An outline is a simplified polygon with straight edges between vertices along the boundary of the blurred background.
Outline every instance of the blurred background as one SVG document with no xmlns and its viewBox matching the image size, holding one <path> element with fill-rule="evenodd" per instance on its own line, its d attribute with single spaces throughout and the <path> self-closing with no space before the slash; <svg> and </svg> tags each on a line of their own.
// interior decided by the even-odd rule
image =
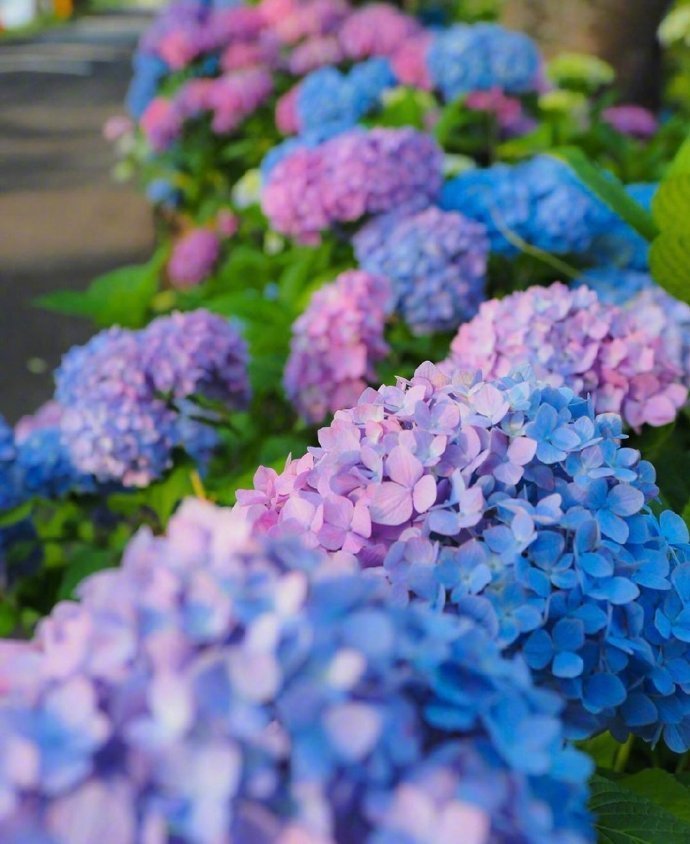
<svg viewBox="0 0 690 844">
<path fill-rule="evenodd" d="M 1 340 L 0 389 L 2 412 L 12 421 L 36 407 L 51 394 L 51 373 L 64 350 L 90 336 L 88 324 L 34 308 L 31 299 L 57 288 L 84 289 L 95 275 L 149 257 L 153 244 L 153 224 L 149 202 L 133 185 L 118 184 L 112 177 L 113 154 L 101 131 L 106 118 L 122 112 L 135 44 L 157 7 L 157 0 L 144 0 L 113 5 L 105 0 L 0 0 L 0 336 Z M 500 18 L 506 25 L 528 32 L 538 40 L 548 56 L 564 50 L 591 52 L 614 65 L 625 100 L 655 107 L 659 102 L 664 76 L 656 32 L 671 3 L 660 0 L 464 0 L 443 6 L 422 1 L 402 4 L 408 12 L 466 18 Z"/>
</svg>

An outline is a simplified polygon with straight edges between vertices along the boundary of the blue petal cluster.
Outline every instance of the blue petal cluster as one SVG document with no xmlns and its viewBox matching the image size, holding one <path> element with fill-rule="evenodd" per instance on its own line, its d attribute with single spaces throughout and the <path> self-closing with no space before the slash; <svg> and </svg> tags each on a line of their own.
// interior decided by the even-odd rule
<svg viewBox="0 0 690 844">
<path fill-rule="evenodd" d="M 682 518 L 667 511 L 657 518 L 647 505 L 658 495 L 653 467 L 624 445 L 621 417 L 607 413 L 595 415 L 592 403 L 564 387 L 554 388 L 535 381 L 528 371 L 490 382 L 463 371 L 449 376 L 425 363 L 410 382 L 399 379 L 397 386 L 366 391 L 355 408 L 337 414 L 331 426 L 320 431 L 321 448 L 288 465 L 280 478 L 266 470 L 256 476 L 256 490 L 238 493 L 238 508 L 255 527 L 278 537 L 298 530 L 316 546 L 332 552 L 351 551 L 369 572 L 378 568 L 401 603 L 413 598 L 479 619 L 508 652 L 523 654 L 540 686 L 555 689 L 566 699 L 568 734 L 582 738 L 608 728 L 623 740 L 629 731 L 655 742 L 662 736 L 675 752 L 690 748 L 690 634 L 684 625 L 690 616 L 690 545 Z"/>
<path fill-rule="evenodd" d="M 304 841 L 345 844 L 401 842 L 393 833 L 403 814 L 413 814 L 422 796 L 436 804 L 438 817 L 480 825 L 489 841 L 534 844 L 585 844 L 593 836 L 585 805 L 589 760 L 564 745 L 558 696 L 536 689 L 522 661 L 505 659 L 484 629 L 468 615 L 443 615 L 421 606 L 391 607 L 381 581 L 363 576 L 344 558 L 336 564 L 292 541 L 245 541 L 230 513 L 198 501 L 186 503 L 163 538 L 143 530 L 128 549 L 121 569 L 97 574 L 81 584 L 79 604 L 63 603 L 40 625 L 35 641 L 4 651 L 0 681 L 7 689 L 0 701 L 0 839 L 68 841 L 77 817 L 83 841 L 103 841 L 107 830 L 117 829 L 120 840 L 143 841 L 153 829 L 157 840 L 216 842 Z M 428 816 L 417 820 L 429 842 L 437 831 Z"/>
<path fill-rule="evenodd" d="M 535 42 L 523 33 L 508 30 L 496 24 L 481 23 L 473 25 L 458 24 L 435 34 L 427 53 L 427 65 L 435 87 L 440 89 L 445 99 L 450 100 L 473 91 L 497 88 L 512 94 L 523 94 L 537 89 L 542 60 Z"/>
<path fill-rule="evenodd" d="M 648 272 L 648 262 L 649 242 L 617 215 L 611 213 L 608 223 L 592 245 L 591 256 L 599 263 L 639 272 Z M 626 193 L 646 210 L 650 212 L 653 198 L 658 188 L 657 183 L 639 183 L 626 186 Z"/>
<path fill-rule="evenodd" d="M 583 253 L 591 248 L 596 238 L 602 234 L 610 223 L 611 213 L 579 180 L 570 168 L 552 157 L 538 156 L 515 166 L 497 165 L 484 170 L 472 170 L 464 172 L 447 182 L 443 190 L 440 205 L 447 210 L 454 210 L 483 223 L 488 229 L 493 251 L 507 255 L 516 254 L 520 249 L 508 238 L 511 232 L 530 244 L 553 254 Z"/>
<path fill-rule="evenodd" d="M 114 480 L 133 486 L 146 485 L 159 476 L 171 465 L 173 448 L 185 446 L 191 454 L 207 454 L 214 439 L 203 424 L 191 418 L 203 414 L 190 403 L 194 396 L 220 403 L 230 409 L 245 408 L 250 397 L 247 369 L 247 347 L 236 328 L 227 321 L 204 310 L 155 319 L 144 331 L 136 332 L 114 328 L 101 333 L 84 346 L 72 349 L 65 357 L 56 375 L 56 397 L 65 410 L 61 423 L 62 438 L 76 467 L 102 481 Z"/>
<path fill-rule="evenodd" d="M 171 72 L 166 62 L 153 53 L 139 52 L 134 55 L 133 68 L 134 72 L 126 96 L 126 106 L 130 114 L 136 119 L 140 119 L 151 101 L 156 97 L 161 81 Z"/>
<path fill-rule="evenodd" d="M 397 83 L 388 59 L 376 57 L 357 64 L 347 73 L 342 73 L 336 68 L 331 66 L 318 69 L 309 73 L 299 85 L 296 102 L 296 109 L 301 131 L 319 130 L 332 124 L 354 126 L 358 120 L 377 106 L 384 91 Z"/>
<path fill-rule="evenodd" d="M 474 315 L 485 294 L 486 268 L 489 246 L 484 226 L 455 212 L 447 212 L 431 207 L 420 212 L 395 212 L 375 218 L 361 229 L 353 239 L 356 255 L 361 267 L 370 273 L 387 276 L 392 282 L 395 306 L 414 333 L 421 334 L 454 329 L 464 320 Z"/>
</svg>

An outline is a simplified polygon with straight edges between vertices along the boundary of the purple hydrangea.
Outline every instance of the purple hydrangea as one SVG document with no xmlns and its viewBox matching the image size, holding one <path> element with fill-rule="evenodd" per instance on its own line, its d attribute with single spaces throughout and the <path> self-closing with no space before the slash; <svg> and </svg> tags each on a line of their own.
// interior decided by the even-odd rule
<svg viewBox="0 0 690 844">
<path fill-rule="evenodd" d="M 647 506 L 658 495 L 653 467 L 634 450 L 622 447 L 622 421 L 616 414 L 595 414 L 593 402 L 567 388 L 536 381 L 528 371 L 490 382 L 466 371 L 450 376 L 425 363 L 411 380 L 365 392 L 354 408 L 337 413 L 331 426 L 319 432 L 320 447 L 289 463 L 281 475 L 270 469 L 259 469 L 253 490 L 238 492 L 237 512 L 257 529 L 275 538 L 298 534 L 312 547 L 354 554 L 362 567 L 385 578 L 395 600 L 405 605 L 411 598 L 477 619 L 506 650 L 522 654 L 540 683 L 560 691 L 568 702 L 568 732 L 583 737 L 609 728 L 622 741 L 629 731 L 655 742 L 661 735 L 675 752 L 690 747 L 689 639 L 684 620 L 690 600 L 690 547 L 683 519 L 668 511 L 657 518 Z"/>
<path fill-rule="evenodd" d="M 534 41 L 525 34 L 508 30 L 496 24 L 480 23 L 473 25 L 459 24 L 437 32 L 427 51 L 427 64 L 434 86 L 440 89 L 445 99 L 450 100 L 474 91 L 497 88 L 510 94 L 524 94 L 538 89 L 542 61 L 539 51 Z"/>
<path fill-rule="evenodd" d="M 641 106 L 633 104 L 623 104 L 615 106 L 611 106 L 603 110 L 602 115 L 603 121 L 622 134 L 630 136 L 637 139 L 646 140 L 653 136 L 658 131 L 658 120 L 651 111 Z"/>
<path fill-rule="evenodd" d="M 195 228 L 186 232 L 175 242 L 168 265 L 168 274 L 171 284 L 178 289 L 184 289 L 198 285 L 210 276 L 218 260 L 220 253 L 220 240 L 215 232 L 206 228 Z"/>
<path fill-rule="evenodd" d="M 620 413 L 628 425 L 636 429 L 644 424 L 663 425 L 673 421 L 687 398 L 686 373 L 662 334 L 650 330 L 643 310 L 626 310 L 600 302 L 595 293 L 583 287 L 572 290 L 557 282 L 547 288 L 536 286 L 501 299 L 485 302 L 474 319 L 461 327 L 451 346 L 451 354 L 446 364 L 450 369 L 481 370 L 486 378 L 506 376 L 516 365 L 529 364 L 538 376 L 554 386 L 566 385 L 583 396 L 590 396 L 597 411 Z"/>
<path fill-rule="evenodd" d="M 349 59 L 358 60 L 374 56 L 391 57 L 404 41 L 421 32 L 421 27 L 414 18 L 385 3 L 373 3 L 351 13 L 339 31 L 339 39 L 345 54 Z"/>
<path fill-rule="evenodd" d="M 357 259 L 364 270 L 391 278 L 397 308 L 414 333 L 419 334 L 454 329 L 464 320 L 473 316 L 484 296 L 489 245 L 484 226 L 455 212 L 447 212 L 432 207 L 410 215 L 396 212 L 374 219 L 361 229 L 353 239 Z"/>
<path fill-rule="evenodd" d="M 246 345 L 235 327 L 219 316 L 202 310 L 158 318 L 146 329 L 138 332 L 113 329 L 102 332 L 84 346 L 71 349 L 56 374 L 56 397 L 64 408 L 61 424 L 62 439 L 76 468 L 103 481 L 116 480 L 128 486 L 145 486 L 170 467 L 174 447 L 186 446 L 191 454 L 207 451 L 209 434 L 190 419 L 189 402 L 194 396 L 221 402 L 231 409 L 244 409 L 249 399 Z"/>
<path fill-rule="evenodd" d="M 441 186 L 442 152 L 431 137 L 410 128 L 396 129 L 377 128 L 369 131 L 355 129 L 341 134 L 312 149 L 299 148 L 285 158 L 271 170 L 262 193 L 262 207 L 275 230 L 312 242 L 318 238 L 320 232 L 339 222 L 353 222 L 366 215 L 385 212 L 415 201 L 421 208 L 435 197 Z"/>
<path fill-rule="evenodd" d="M 284 383 L 287 396 L 304 419 L 312 423 L 320 423 L 328 414 L 353 404 L 366 385 L 375 379 L 374 365 L 388 354 L 388 347 L 383 337 L 385 321 L 391 307 L 391 288 L 388 279 L 362 271 L 353 270 L 345 272 L 315 293 L 307 309 L 294 323 L 290 354 L 285 370 Z"/>
<path fill-rule="evenodd" d="M 161 538 L 143 529 L 128 548 L 121 569 L 94 574 L 79 586 L 80 603 L 63 602 L 40 624 L 34 642 L 2 647 L 0 678 L 0 834 L 3 840 L 70 842 L 77 827 L 82 841 L 165 841 L 344 844 L 392 842 L 402 817 L 414 814 L 424 800 L 429 810 L 416 818 L 417 841 L 440 841 L 434 835 L 462 817 L 479 843 L 584 844 L 593 835 L 585 804 L 590 763 L 581 753 L 564 746 L 559 697 L 535 688 L 522 662 L 505 659 L 480 623 L 467 614 L 443 616 L 421 606 L 392 607 L 380 581 L 361 576 L 347 558 L 326 560 L 294 541 L 249 540 L 229 512 L 196 500 L 185 504 Z"/>
</svg>

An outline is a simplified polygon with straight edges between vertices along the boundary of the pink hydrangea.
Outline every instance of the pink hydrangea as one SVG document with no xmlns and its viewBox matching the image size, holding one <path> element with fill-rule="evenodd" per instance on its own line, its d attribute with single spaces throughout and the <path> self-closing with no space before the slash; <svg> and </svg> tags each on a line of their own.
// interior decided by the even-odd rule
<svg viewBox="0 0 690 844">
<path fill-rule="evenodd" d="M 374 3 L 352 13 L 342 26 L 339 33 L 340 41 L 346 56 L 354 60 L 359 60 L 372 56 L 392 56 L 404 41 L 422 30 L 420 25 L 411 17 L 384 3 Z"/>
<path fill-rule="evenodd" d="M 215 228 L 219 235 L 224 238 L 229 238 L 235 235 L 239 227 L 239 219 L 237 215 L 231 211 L 226 209 L 222 209 L 217 213 L 215 221 Z"/>
<path fill-rule="evenodd" d="M 633 104 L 612 106 L 603 110 L 602 115 L 604 121 L 622 134 L 641 139 L 647 139 L 654 135 L 658 128 L 658 121 L 654 114 L 644 107 Z"/>
<path fill-rule="evenodd" d="M 178 71 L 185 68 L 207 48 L 207 37 L 204 26 L 199 23 L 186 22 L 184 26 L 169 29 L 160 39 L 157 43 L 157 52 L 172 70 Z"/>
<path fill-rule="evenodd" d="M 271 94 L 273 87 L 272 75 L 264 68 L 252 68 L 224 75 L 215 80 L 209 97 L 211 109 L 213 113 L 212 124 L 213 131 L 222 134 L 229 133 L 235 130 L 239 124 L 257 109 Z"/>
<path fill-rule="evenodd" d="M 287 395 L 303 418 L 312 423 L 319 423 L 330 413 L 353 404 L 365 387 L 375 377 L 374 364 L 387 354 L 388 347 L 383 338 L 384 325 L 392 303 L 392 292 L 389 281 L 384 277 L 356 270 L 343 273 L 333 282 L 315 293 L 308 308 L 294 324 L 290 355 L 285 372 L 284 382 Z"/>
<path fill-rule="evenodd" d="M 232 43 L 226 47 L 221 56 L 221 67 L 223 71 L 228 72 L 254 67 L 263 67 L 273 68 L 277 67 L 280 59 L 279 50 L 279 41 L 267 34 L 257 40 Z"/>
<path fill-rule="evenodd" d="M 279 162 L 270 173 L 262 194 L 262 207 L 275 230 L 294 236 L 305 242 L 317 241 L 320 232 L 336 222 L 353 222 L 366 215 L 388 211 L 404 205 L 422 207 L 429 204 L 439 191 L 442 180 L 442 151 L 431 137 L 410 128 L 396 129 L 377 128 L 367 132 L 356 129 L 341 134 L 312 149 L 299 148 Z"/>
<path fill-rule="evenodd" d="M 536 286 L 499 300 L 495 299 L 482 304 L 477 317 L 461 326 L 451 346 L 451 354 L 443 367 L 448 371 L 479 369 L 486 378 L 504 377 L 515 367 L 524 364 L 530 365 L 537 376 L 553 386 L 566 385 L 578 393 L 591 396 L 597 412 L 618 412 L 631 427 L 638 428 L 645 423 L 658 426 L 672 422 L 689 395 L 679 361 L 661 333 L 649 329 L 643 309 L 630 311 L 601 303 L 594 292 L 584 287 L 572 290 L 557 282 L 547 288 Z"/>
<path fill-rule="evenodd" d="M 333 36 L 314 36 L 296 47 L 289 58 L 288 65 L 289 72 L 295 76 L 302 76 L 322 66 L 338 64 L 343 58 L 343 51 L 337 38 Z"/>
<path fill-rule="evenodd" d="M 423 32 L 406 39 L 394 52 L 391 57 L 391 64 L 393 71 L 398 79 L 402 84 L 428 91 L 433 90 L 433 83 L 426 63 L 427 53 L 433 38 L 431 33 Z"/>
<path fill-rule="evenodd" d="M 210 109 L 212 101 L 211 97 L 214 87 L 214 80 L 209 78 L 195 78 L 188 81 L 179 89 L 174 98 L 174 105 L 182 120 L 194 119 Z"/>
<path fill-rule="evenodd" d="M 465 105 L 469 110 L 486 112 L 493 114 L 499 127 L 504 133 L 514 135 L 523 133 L 533 127 L 534 121 L 525 115 L 521 102 L 518 98 L 508 96 L 499 88 L 494 88 L 486 91 L 481 90 L 470 92 L 465 99 Z"/>
<path fill-rule="evenodd" d="M 260 7 L 264 17 L 282 42 L 286 44 L 295 44 L 302 39 L 333 33 L 347 16 L 349 9 L 346 0 L 264 0 Z"/>
<path fill-rule="evenodd" d="M 109 142 L 113 143 L 118 141 L 122 138 L 132 133 L 134 126 L 132 119 L 126 115 L 114 115 L 107 119 L 103 126 L 103 137 Z"/>
<path fill-rule="evenodd" d="M 287 135 L 296 134 L 300 131 L 299 118 L 297 112 L 297 100 L 299 89 L 299 82 L 283 95 L 279 99 L 276 105 L 275 116 L 276 126 L 281 133 Z"/>
<path fill-rule="evenodd" d="M 223 47 L 232 43 L 241 42 L 252 42 L 258 39 L 266 27 L 266 19 L 259 6 L 245 5 L 238 5 L 231 7 L 214 9 L 208 23 L 208 29 L 214 42 L 214 47 Z"/>
<path fill-rule="evenodd" d="M 155 97 L 147 107 L 140 120 L 140 126 L 151 148 L 156 152 L 164 152 L 177 140 L 181 133 L 183 124 L 183 119 L 176 105 L 172 100 L 162 97 Z"/>
<path fill-rule="evenodd" d="M 180 290 L 198 285 L 210 275 L 218 259 L 220 252 L 220 244 L 217 234 L 209 229 L 204 228 L 192 229 L 182 236 L 175 244 L 168 265 L 168 274 L 172 285 Z"/>
</svg>

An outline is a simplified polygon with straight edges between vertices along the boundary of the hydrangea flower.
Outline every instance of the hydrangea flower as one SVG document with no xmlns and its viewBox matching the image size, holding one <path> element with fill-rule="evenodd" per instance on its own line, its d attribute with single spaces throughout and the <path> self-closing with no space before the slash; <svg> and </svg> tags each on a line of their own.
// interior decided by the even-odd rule
<svg viewBox="0 0 690 844">
<path fill-rule="evenodd" d="M 421 26 L 411 17 L 384 3 L 373 3 L 351 13 L 339 31 L 339 39 L 346 56 L 356 61 L 373 56 L 391 56 L 405 40 L 421 32 Z"/>
<path fill-rule="evenodd" d="M 220 253 L 220 242 L 217 234 L 212 230 L 205 228 L 194 228 L 183 234 L 174 244 L 167 269 L 169 278 L 172 286 L 178 289 L 184 289 L 198 285 L 210 276 L 218 260 Z"/>
<path fill-rule="evenodd" d="M 149 144 L 154 152 L 160 153 L 171 147 L 181 134 L 183 125 L 183 119 L 173 101 L 164 97 L 157 97 L 149 103 L 140 119 L 140 126 Z"/>
<path fill-rule="evenodd" d="M 654 135 L 658 129 L 658 121 L 652 112 L 641 106 L 633 104 L 626 104 L 615 106 L 610 106 L 602 111 L 602 120 L 622 134 L 644 140 L 648 139 Z"/>
<path fill-rule="evenodd" d="M 415 841 L 440 841 L 432 836 L 462 818 L 475 840 L 532 844 L 584 844 L 593 836 L 585 805 L 590 764 L 582 754 L 564 746 L 559 697 L 534 687 L 522 661 L 505 659 L 484 629 L 470 615 L 443 616 L 422 607 L 392 607 L 379 583 L 358 574 L 347 560 L 327 561 L 295 542 L 247 539 L 228 511 L 198 501 L 186 503 L 162 538 L 143 529 L 127 550 L 122 568 L 93 575 L 79 587 L 80 603 L 63 602 L 40 625 L 33 643 L 4 649 L 0 713 L 0 836 L 5 840 L 74 841 L 75 818 L 84 841 L 144 840 L 309 842 L 313 844 L 382 844 L 393 840 L 401 819 L 415 814 Z"/>
<path fill-rule="evenodd" d="M 537 90 L 542 62 L 537 45 L 525 34 L 508 30 L 496 24 L 480 23 L 473 25 L 459 24 L 436 33 L 427 53 L 427 63 L 434 86 L 440 89 L 445 99 L 450 100 L 473 91 L 497 88 L 509 94 L 522 94 Z"/>
<path fill-rule="evenodd" d="M 485 170 L 470 170 L 460 174 L 445 184 L 440 205 L 447 210 L 456 210 L 483 223 L 488 229 L 493 251 L 509 255 L 517 253 L 518 249 L 510 240 L 507 233 L 511 232 L 527 242 L 547 252 L 559 254 L 586 252 L 611 222 L 611 213 L 579 180 L 567 165 L 547 156 L 538 157 L 510 168 L 505 165 L 496 165 Z"/>
<path fill-rule="evenodd" d="M 667 511 L 658 519 L 646 506 L 658 494 L 652 465 L 640 460 L 639 452 L 622 446 L 622 422 L 616 414 L 595 414 L 593 403 L 565 386 L 550 386 L 524 371 L 490 382 L 464 371 L 450 376 L 425 363 L 411 380 L 365 392 L 353 409 L 337 412 L 332 425 L 319 431 L 320 447 L 288 463 L 282 475 L 264 467 L 256 473 L 254 490 L 238 492 L 237 514 L 274 539 L 299 533 L 309 545 L 336 554 L 350 552 L 369 573 L 383 576 L 398 603 L 419 602 L 473 617 L 508 651 L 522 654 L 540 685 L 557 689 L 567 701 L 569 734 L 582 737 L 610 728 L 621 741 L 629 731 L 655 742 L 661 735 L 672 749 L 681 753 L 690 746 L 690 698 L 686 666 L 690 651 L 690 638 L 683 626 L 690 593 L 686 583 L 690 549 L 687 529 L 681 518 Z M 530 758 L 530 731 L 513 730 L 528 743 L 521 751 Z"/>
<path fill-rule="evenodd" d="M 536 286 L 501 299 L 484 302 L 474 320 L 461 326 L 451 346 L 451 354 L 446 365 L 453 369 L 480 369 L 487 378 L 505 376 L 516 366 L 528 363 L 540 378 L 555 386 L 566 385 L 579 394 L 591 397 L 597 412 L 619 412 L 628 425 L 638 429 L 642 424 L 663 425 L 672 421 L 687 398 L 687 390 L 683 384 L 686 374 L 664 338 L 648 327 L 643 313 L 623 310 L 615 306 L 601 303 L 594 292 L 583 287 L 572 290 L 557 282 L 547 288 Z"/>
<path fill-rule="evenodd" d="M 649 243 L 620 217 L 610 212 L 607 223 L 595 239 L 589 251 L 592 258 L 599 263 L 642 272 L 648 272 L 648 263 Z M 657 183 L 634 183 L 626 186 L 626 191 L 632 199 L 649 212 L 658 187 Z"/>
<path fill-rule="evenodd" d="M 391 65 L 394 73 L 401 84 L 427 91 L 433 90 L 433 82 L 429 73 L 427 62 L 427 54 L 434 36 L 428 32 L 422 32 L 406 39 L 395 50 L 391 57 Z"/>
<path fill-rule="evenodd" d="M 288 60 L 288 70 L 294 76 L 303 76 L 321 67 L 338 64 L 344 57 L 342 48 L 337 38 L 332 36 L 316 36 L 308 39 L 296 46 Z"/>
<path fill-rule="evenodd" d="M 72 349 L 64 358 L 56 374 L 56 397 L 65 409 L 60 424 L 62 438 L 77 469 L 102 481 L 116 480 L 127 486 L 146 486 L 171 466 L 173 448 L 186 445 L 191 454 L 205 453 L 209 446 L 209 434 L 190 418 L 188 401 L 194 396 L 220 401 L 231 409 L 244 409 L 249 399 L 246 346 L 234 325 L 202 309 L 190 313 L 161 317 L 139 332 L 112 329 L 102 332 L 84 346 Z"/>
<path fill-rule="evenodd" d="M 300 41 L 337 32 L 343 21 L 348 15 L 350 10 L 346 0 L 263 0 L 261 4 L 261 14 L 271 29 L 284 44 L 294 45 Z"/>
<path fill-rule="evenodd" d="M 375 58 L 355 65 L 347 74 L 343 74 L 334 67 L 323 67 L 308 74 L 298 85 L 295 102 L 297 122 L 300 131 L 321 129 L 324 125 L 345 123 L 352 125 L 378 104 L 383 92 L 394 85 L 396 81 L 388 61 L 382 58 Z"/>
<path fill-rule="evenodd" d="M 159 57 L 152 54 L 140 52 L 135 55 L 133 62 L 134 73 L 129 86 L 126 97 L 126 105 L 129 112 L 135 119 L 140 119 L 151 102 L 157 95 L 160 82 L 169 72 L 169 66 Z"/>
<path fill-rule="evenodd" d="M 320 232 L 337 222 L 353 222 L 368 214 L 382 213 L 411 202 L 424 206 L 437 194 L 441 183 L 442 153 L 432 138 L 411 128 L 393 129 L 376 128 L 369 131 L 355 129 L 338 135 L 313 149 L 299 148 L 284 158 L 270 172 L 262 193 L 262 208 L 275 230 L 312 242 L 317 239 Z"/>
<path fill-rule="evenodd" d="M 353 404 L 366 385 L 375 378 L 374 365 L 389 352 L 383 337 L 385 321 L 391 306 L 391 289 L 388 279 L 365 272 L 353 270 L 344 272 L 314 294 L 307 309 L 294 323 L 290 355 L 285 369 L 284 384 L 287 395 L 301 416 L 311 423 L 319 423 L 330 413 Z"/>
<path fill-rule="evenodd" d="M 15 468 L 16 454 L 16 446 L 14 430 L 0 414 L 0 510 L 10 509 L 20 503 L 21 499 Z"/>
<path fill-rule="evenodd" d="M 397 309 L 414 332 L 420 334 L 456 328 L 460 322 L 474 315 L 484 295 L 489 244 L 483 225 L 470 220 L 455 212 L 448 212 L 432 207 L 410 215 L 397 212 L 375 218 L 361 229 L 353 239 L 357 259 L 364 270 L 391 278 Z"/>
</svg>

